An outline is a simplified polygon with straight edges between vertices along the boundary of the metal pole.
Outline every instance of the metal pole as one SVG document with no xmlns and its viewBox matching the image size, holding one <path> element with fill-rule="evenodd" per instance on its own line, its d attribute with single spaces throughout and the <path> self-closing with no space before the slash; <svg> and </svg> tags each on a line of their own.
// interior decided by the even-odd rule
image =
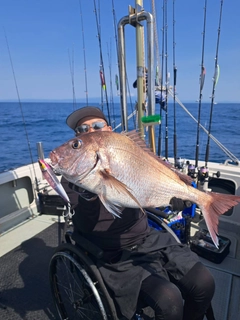
<svg viewBox="0 0 240 320">
<path fill-rule="evenodd" d="M 125 45 L 124 26 L 128 23 L 129 19 L 127 15 L 119 21 L 118 26 L 118 39 L 119 37 L 118 44 L 118 49 L 119 69 L 120 93 L 121 104 L 122 120 L 122 130 L 124 131 L 128 131 L 127 109 L 127 91 L 126 80 L 125 59 Z"/>
<path fill-rule="evenodd" d="M 144 80 L 144 76 L 145 72 L 144 67 L 144 60 L 143 43 L 144 29 L 142 25 L 137 21 L 138 19 L 138 15 L 141 11 L 142 9 L 143 1 L 141 0 L 136 0 L 135 3 L 136 25 L 136 53 L 137 75 L 137 90 L 138 112 L 138 117 L 139 131 L 142 138 L 144 139 L 144 128 L 142 124 L 141 119 L 144 113 L 145 105 L 145 99 L 143 90 Z"/>
<path fill-rule="evenodd" d="M 148 51 L 147 49 L 148 57 L 148 109 L 149 115 L 154 115 L 155 113 L 155 91 L 154 70 L 154 50 L 153 46 L 154 42 L 153 21 L 153 18 L 151 14 L 148 15 L 147 24 L 147 37 Z M 155 129 L 154 125 L 150 126 L 149 127 L 149 139 L 150 147 L 155 154 L 156 152 L 155 133 Z"/>
</svg>

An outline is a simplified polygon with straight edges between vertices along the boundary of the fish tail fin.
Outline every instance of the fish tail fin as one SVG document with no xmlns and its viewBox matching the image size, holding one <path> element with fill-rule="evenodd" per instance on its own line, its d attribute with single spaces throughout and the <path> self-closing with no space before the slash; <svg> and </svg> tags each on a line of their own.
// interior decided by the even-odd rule
<svg viewBox="0 0 240 320">
<path fill-rule="evenodd" d="M 218 224 L 219 216 L 223 214 L 228 210 L 239 203 L 240 203 L 240 196 L 231 195 L 227 194 L 223 194 L 211 192 L 212 193 L 207 193 L 208 195 L 208 201 L 203 205 L 199 205 L 200 209 L 201 209 L 207 225 L 209 232 L 214 243 L 217 248 L 219 244 L 217 234 L 218 236 Z"/>
</svg>

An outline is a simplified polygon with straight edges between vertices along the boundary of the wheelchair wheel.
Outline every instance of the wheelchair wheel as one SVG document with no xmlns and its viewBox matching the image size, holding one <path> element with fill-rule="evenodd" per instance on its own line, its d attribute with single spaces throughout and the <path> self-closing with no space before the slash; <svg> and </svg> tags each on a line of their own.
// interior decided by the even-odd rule
<svg viewBox="0 0 240 320">
<path fill-rule="evenodd" d="M 61 244 L 50 260 L 49 273 L 51 289 L 53 297 L 60 319 L 71 320 L 77 319 L 92 320 L 104 319 L 105 320 L 117 320 L 116 310 L 113 302 L 107 291 L 100 274 L 97 268 L 86 254 L 75 246 L 71 244 Z"/>
<path fill-rule="evenodd" d="M 148 224 L 152 227 L 158 230 L 164 230 L 170 233 L 175 239 L 178 243 L 181 243 L 180 239 L 178 237 L 172 229 L 160 218 L 153 213 L 146 211 L 147 212 L 148 220 Z"/>
</svg>

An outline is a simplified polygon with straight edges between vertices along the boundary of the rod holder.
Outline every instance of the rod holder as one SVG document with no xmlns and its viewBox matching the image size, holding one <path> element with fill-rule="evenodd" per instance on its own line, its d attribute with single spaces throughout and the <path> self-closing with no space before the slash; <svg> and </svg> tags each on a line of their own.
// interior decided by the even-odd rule
<svg viewBox="0 0 240 320">
<path fill-rule="evenodd" d="M 44 155 L 43 146 L 42 142 L 37 142 L 37 148 L 38 158 L 40 159 L 44 159 Z"/>
</svg>

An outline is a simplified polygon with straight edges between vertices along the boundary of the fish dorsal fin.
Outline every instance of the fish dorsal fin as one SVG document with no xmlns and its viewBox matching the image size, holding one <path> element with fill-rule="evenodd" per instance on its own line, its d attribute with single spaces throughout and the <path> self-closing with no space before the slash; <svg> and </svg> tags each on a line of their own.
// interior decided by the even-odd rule
<svg viewBox="0 0 240 320">
<path fill-rule="evenodd" d="M 189 176 L 183 173 L 177 169 L 170 163 L 164 160 L 155 154 L 146 144 L 146 143 L 141 137 L 139 132 L 135 130 L 131 130 L 133 131 L 125 132 L 123 132 L 121 133 L 125 135 L 129 138 L 146 152 L 155 159 L 162 164 L 176 173 L 183 182 L 189 185 L 192 185 L 193 181 L 193 179 Z"/>
<path fill-rule="evenodd" d="M 141 210 L 144 214 L 145 212 L 139 202 L 128 189 L 126 185 L 120 181 L 110 174 L 109 170 L 105 170 L 100 172 L 100 173 L 104 179 L 104 183 L 110 187 L 116 190 L 121 194 L 125 195 L 131 198 L 137 205 Z M 121 209 L 119 205 L 119 203 L 110 203 L 107 199 L 103 194 L 100 194 L 99 197 L 106 209 L 114 215 L 119 216 L 115 213 L 117 213 L 121 214 Z"/>
<path fill-rule="evenodd" d="M 140 132 L 139 132 L 135 130 L 131 130 L 133 131 L 125 132 L 120 133 L 126 136 L 132 140 L 134 142 L 140 147 L 145 150 L 151 152 L 151 151 L 147 146 L 145 140 L 142 139 L 140 135 Z"/>
</svg>

